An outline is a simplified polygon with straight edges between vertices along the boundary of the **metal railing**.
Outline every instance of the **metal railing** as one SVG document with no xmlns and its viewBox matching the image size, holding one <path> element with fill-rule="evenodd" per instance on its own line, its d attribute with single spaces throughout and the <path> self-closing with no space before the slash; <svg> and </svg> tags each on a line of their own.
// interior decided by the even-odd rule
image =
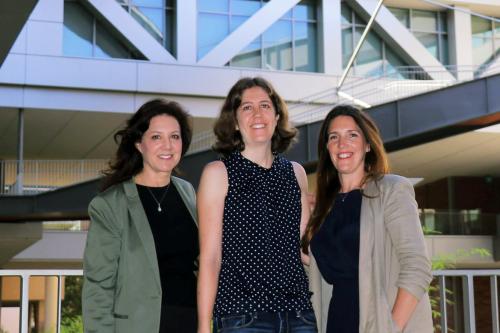
<svg viewBox="0 0 500 333">
<path fill-rule="evenodd" d="M 498 284 L 498 279 L 500 276 L 500 270 L 497 269 L 493 270 L 442 270 L 433 272 L 434 277 L 437 278 L 439 293 L 438 291 L 439 308 L 436 310 L 440 313 L 439 322 L 439 326 L 440 332 L 458 332 L 476 333 L 478 324 L 477 315 L 481 315 L 486 322 L 490 318 L 491 327 L 484 327 L 484 330 L 495 333 L 500 333 L 499 325 Z M 476 298 L 475 286 L 481 287 L 481 284 L 475 283 L 476 278 L 488 278 L 489 284 L 489 300 L 490 316 L 486 316 L 484 312 L 479 313 L 481 309 L 475 300 Z M 450 290 L 447 285 L 447 278 L 461 278 L 461 290 Z M 456 307 L 462 304 L 462 316 L 458 315 L 453 316 L 453 321 L 451 321 L 448 314 L 448 309 L 451 303 Z M 449 297 L 455 293 L 461 293 L 462 297 L 455 297 L 455 300 L 450 302 Z M 458 321 L 463 317 L 463 323 Z M 454 311 L 460 311 L 460 309 L 455 308 Z M 479 310 L 476 314 L 477 308 Z"/>
<path fill-rule="evenodd" d="M 7 333 L 27 333 L 31 331 L 31 326 L 38 324 L 32 322 L 41 316 L 45 321 L 53 319 L 53 325 L 44 324 L 50 328 L 45 328 L 44 332 L 51 333 L 59 333 L 61 330 L 61 316 L 62 310 L 61 303 L 64 292 L 64 278 L 72 276 L 83 276 L 83 270 L 0 270 L 0 288 L 9 287 L 11 289 L 19 287 L 19 291 L 13 290 L 2 290 L 0 293 L 1 297 L 8 297 L 9 294 L 19 294 L 19 302 L 11 300 L 8 303 L 10 308 L 18 308 L 19 318 L 7 318 L 5 312 L 0 318 L 0 329 Z M 16 332 L 8 330 L 6 327 L 1 327 L 1 324 L 17 322 L 19 323 L 19 328 Z M 48 284 L 46 279 L 40 283 L 33 279 L 41 277 L 57 279 L 55 287 L 52 279 Z M 30 308 L 30 302 L 38 302 L 43 301 L 45 306 L 41 307 L 35 306 Z M 4 302 L 0 299 L 0 310 L 2 309 Z M 43 316 L 38 313 L 32 313 L 36 311 L 44 311 Z M 37 295 L 44 295 L 42 299 L 38 299 Z M 10 317 L 17 315 L 10 313 Z M 4 281 L 8 278 L 12 281 Z"/>
<path fill-rule="evenodd" d="M 18 178 L 19 160 L 0 160 L 0 194 L 18 195 L 23 194 L 34 194 L 77 183 L 92 179 L 98 177 L 107 166 L 108 161 L 100 159 L 84 159 L 80 160 L 24 160 L 23 187 L 22 193 L 17 193 L 16 188 L 16 183 Z"/>
<path fill-rule="evenodd" d="M 348 76 L 342 88 L 343 94 L 338 95 L 335 87 L 329 88 L 298 100 L 289 102 L 290 121 L 296 125 L 310 123 L 323 119 L 333 105 L 341 103 L 352 103 L 354 99 L 373 106 L 424 93 L 471 80 L 480 77 L 500 73 L 500 65 L 491 66 L 487 64 L 480 66 L 450 66 L 440 67 L 427 67 L 423 69 L 417 66 L 409 66 L 395 67 L 377 75 L 365 77 L 355 76 Z M 209 149 L 215 141 L 214 133 L 210 130 L 195 134 L 188 155 Z"/>
<path fill-rule="evenodd" d="M 441 270 L 432 272 L 437 289 L 430 294 L 434 301 L 435 325 L 435 332 L 478 333 L 478 325 L 487 326 L 485 330 L 495 333 L 500 333 L 499 325 L 498 282 L 500 275 L 500 269 L 491 270 Z M 38 318 L 38 314 L 31 313 L 41 309 L 36 306 L 31 307 L 28 305 L 41 300 L 36 300 L 34 295 L 41 294 L 37 288 L 44 288 L 45 304 L 42 311 L 51 311 L 58 315 L 54 322 L 58 324 L 51 332 L 60 332 L 61 328 L 62 299 L 69 296 L 69 291 L 73 292 L 81 286 L 77 284 L 65 291 L 64 282 L 67 277 L 82 276 L 83 270 L 0 270 L 0 286 L 16 285 L 19 289 L 19 300 L 8 302 L 9 306 L 18 308 L 20 326 L 18 332 L 6 331 L 10 333 L 28 333 L 33 318 Z M 41 277 L 58 279 L 46 284 L 33 283 L 32 279 Z M 0 319 L 0 325 L 6 321 L 16 321 L 16 318 L 5 318 L 5 314 Z M 7 297 L 12 291 L 1 290 L 0 297 Z M 485 289 L 489 290 L 488 304 L 485 304 L 484 293 Z M 55 286 L 50 292 L 46 290 L 51 284 Z M 47 297 L 58 297 L 47 303 Z M 17 280 L 10 283 L 6 282 L 7 278 Z M 57 308 L 47 309 L 48 304 Z M 5 302 L 0 301 L 0 310 Z M 80 294 L 72 296 L 80 299 Z M 478 322 L 480 316 L 482 321 Z M 81 289 L 75 292 L 80 293 Z"/>
</svg>

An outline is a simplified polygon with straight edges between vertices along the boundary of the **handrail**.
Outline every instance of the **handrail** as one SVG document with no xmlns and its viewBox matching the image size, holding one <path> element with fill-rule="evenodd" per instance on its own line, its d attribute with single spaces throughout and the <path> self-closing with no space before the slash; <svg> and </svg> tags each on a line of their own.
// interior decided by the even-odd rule
<svg viewBox="0 0 500 333">
<path fill-rule="evenodd" d="M 434 310 L 439 312 L 441 316 L 440 320 L 441 332 L 448 332 L 448 321 L 447 306 L 450 291 L 447 288 L 446 278 L 459 278 L 462 282 L 463 295 L 460 301 L 464 303 L 461 310 L 465 320 L 465 327 L 467 332 L 476 333 L 476 310 L 482 308 L 475 301 L 475 294 L 474 277 L 490 277 L 489 282 L 491 310 L 492 333 L 500 333 L 499 324 L 498 283 L 498 278 L 500 278 L 500 269 L 460 269 L 458 270 L 437 270 L 433 271 L 433 275 L 439 287 L 438 299 L 438 308 Z M 57 298 L 57 331 L 60 332 L 61 318 L 61 307 L 62 281 L 65 276 L 82 276 L 84 270 L 78 269 L 66 269 L 28 270 L 0 269 L 0 279 L 3 277 L 19 277 L 21 280 L 21 292 L 20 309 L 21 313 L 20 317 L 21 333 L 28 333 L 28 322 L 30 286 L 30 277 L 58 277 Z"/>
</svg>

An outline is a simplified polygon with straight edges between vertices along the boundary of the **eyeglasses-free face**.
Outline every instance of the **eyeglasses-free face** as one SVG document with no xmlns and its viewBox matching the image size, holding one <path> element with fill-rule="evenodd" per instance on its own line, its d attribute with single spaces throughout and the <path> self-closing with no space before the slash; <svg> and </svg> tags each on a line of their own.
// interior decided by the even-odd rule
<svg viewBox="0 0 500 333">
<path fill-rule="evenodd" d="M 265 90 L 257 86 L 245 90 L 242 95 L 242 101 L 236 112 L 237 130 L 239 130 L 243 140 L 245 147 L 262 144 L 270 144 L 279 118 L 269 96 Z"/>
</svg>

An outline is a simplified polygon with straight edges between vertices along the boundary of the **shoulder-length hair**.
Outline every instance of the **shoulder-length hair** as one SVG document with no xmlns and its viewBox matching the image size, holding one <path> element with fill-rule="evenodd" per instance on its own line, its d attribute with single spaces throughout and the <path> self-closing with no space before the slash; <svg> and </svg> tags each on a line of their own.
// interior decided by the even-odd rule
<svg viewBox="0 0 500 333">
<path fill-rule="evenodd" d="M 273 104 L 274 110 L 279 117 L 276 128 L 272 137 L 271 148 L 273 152 L 281 153 L 287 150 L 292 144 L 297 133 L 297 130 L 289 124 L 288 110 L 284 101 L 278 94 L 270 83 L 261 77 L 256 77 L 252 78 L 246 77 L 237 81 L 230 90 L 225 100 L 219 116 L 214 125 L 214 131 L 216 139 L 213 149 L 224 156 L 228 156 L 232 152 L 236 150 L 242 151 L 245 147 L 240 133 L 237 129 L 236 112 L 241 104 L 243 92 L 249 88 L 258 87 L 263 89 L 269 96 Z"/>
<path fill-rule="evenodd" d="M 316 202 L 309 222 L 302 240 L 302 248 L 305 253 L 308 253 L 308 249 L 311 239 L 318 230 L 332 207 L 335 197 L 341 188 L 338 172 L 331 160 L 327 146 L 330 124 L 337 116 L 350 116 L 361 130 L 366 141 L 371 149 L 365 154 L 364 168 L 366 175 L 362 181 L 362 185 L 371 180 L 375 181 L 389 172 L 389 166 L 387 156 L 379 130 L 375 123 L 368 114 L 353 106 L 349 105 L 336 105 L 328 114 L 323 122 L 319 133 L 318 144 L 318 159 L 316 185 Z"/>
<path fill-rule="evenodd" d="M 125 127 L 114 134 L 114 140 L 119 145 L 114 158 L 109 164 L 109 168 L 102 173 L 105 175 L 100 190 L 103 191 L 114 185 L 129 179 L 139 173 L 143 168 L 143 161 L 141 153 L 137 149 L 135 144 L 141 140 L 143 135 L 148 129 L 152 118 L 159 115 L 167 115 L 176 119 L 179 124 L 181 133 L 182 145 L 181 157 L 185 155 L 190 145 L 192 137 L 191 117 L 189 115 L 179 103 L 159 98 L 150 101 L 141 106 L 128 120 Z"/>
</svg>

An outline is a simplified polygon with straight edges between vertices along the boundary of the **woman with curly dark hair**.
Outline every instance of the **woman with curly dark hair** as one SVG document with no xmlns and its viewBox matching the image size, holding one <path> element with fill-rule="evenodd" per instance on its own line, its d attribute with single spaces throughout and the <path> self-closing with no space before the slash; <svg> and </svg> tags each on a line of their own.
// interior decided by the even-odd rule
<svg viewBox="0 0 500 333">
<path fill-rule="evenodd" d="M 281 327 L 288 327 L 287 332 L 299 333 L 316 333 L 316 323 L 310 300 L 308 281 L 301 261 L 300 236 L 309 216 L 307 197 L 307 179 L 304 169 L 297 163 L 289 161 L 280 155 L 291 145 L 297 131 L 289 125 L 286 105 L 268 81 L 261 78 L 241 78 L 230 90 L 214 128 L 217 139 L 214 148 L 223 158 L 206 166 L 201 177 L 198 195 L 198 211 L 200 218 L 200 272 L 198 280 L 198 333 L 209 333 L 211 320 L 213 319 L 213 332 L 276 332 Z"/>
<path fill-rule="evenodd" d="M 316 313 L 320 316 L 326 312 L 321 309 L 322 277 L 333 289 L 327 317 L 320 321 L 327 324 L 321 332 L 334 333 L 394 333 L 398 332 L 425 333 L 433 332 L 430 304 L 427 289 L 432 278 L 430 261 L 427 254 L 412 185 L 408 179 L 389 173 L 388 160 L 378 128 L 366 113 L 350 105 L 338 105 L 329 112 L 321 127 L 318 140 L 318 157 L 316 199 L 315 207 L 303 239 L 303 252 L 311 251 L 310 275 Z"/>
<path fill-rule="evenodd" d="M 119 145 L 115 158 L 105 176 L 101 193 L 94 198 L 89 205 L 90 224 L 84 258 L 83 316 L 85 332 L 138 332 L 159 333 L 166 332 L 196 332 L 196 272 L 198 252 L 197 221 L 195 206 L 195 193 L 191 184 L 172 175 L 181 158 L 188 150 L 192 135 L 189 116 L 178 103 L 161 99 L 157 99 L 146 103 L 128 120 L 126 127 L 115 134 L 115 139 Z"/>
</svg>

